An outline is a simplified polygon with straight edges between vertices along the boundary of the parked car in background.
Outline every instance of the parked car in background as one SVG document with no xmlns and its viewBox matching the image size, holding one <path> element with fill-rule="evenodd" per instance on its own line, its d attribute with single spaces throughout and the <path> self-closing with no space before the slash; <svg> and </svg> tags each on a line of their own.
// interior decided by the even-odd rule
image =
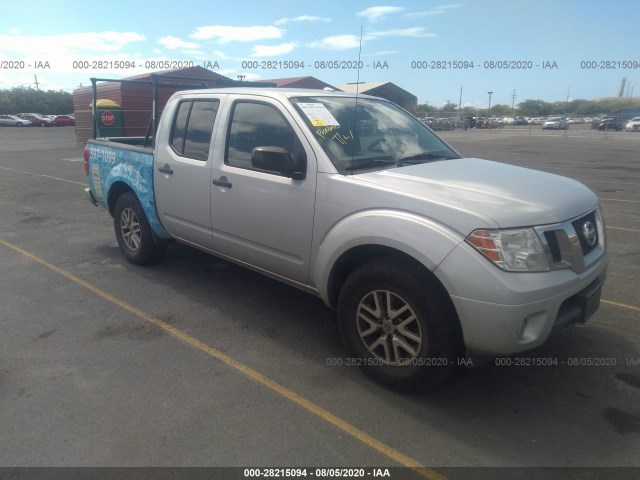
<svg viewBox="0 0 640 480">
<path fill-rule="evenodd" d="M 514 118 L 514 120 L 513 124 L 516 125 L 527 125 L 529 124 L 528 120 L 523 117 L 519 116 L 518 116 Z"/>
<path fill-rule="evenodd" d="M 634 117 L 626 124 L 625 129 L 627 131 L 640 131 L 640 117 Z"/>
<path fill-rule="evenodd" d="M 59 115 L 54 117 L 53 122 L 55 126 L 75 126 L 75 119 L 72 117 L 68 115 Z"/>
<path fill-rule="evenodd" d="M 564 130 L 568 129 L 568 123 L 565 117 L 561 116 L 552 116 L 547 119 L 543 124 L 542 129 L 560 129 Z"/>
<path fill-rule="evenodd" d="M 424 117 L 421 122 L 426 125 L 435 131 L 449 130 L 453 130 L 456 128 L 457 118 L 444 118 Z"/>
<path fill-rule="evenodd" d="M 33 126 L 48 127 L 55 125 L 52 120 L 42 115 L 34 113 L 19 113 L 17 116 L 22 119 L 29 120 Z"/>
<path fill-rule="evenodd" d="M 609 116 L 596 119 L 592 124 L 592 129 L 596 129 L 601 131 L 608 130 L 612 130 L 621 131 L 624 127 L 624 122 L 620 120 L 614 116 Z"/>
<path fill-rule="evenodd" d="M 0 115 L 0 126 L 17 126 L 19 127 L 24 126 L 31 126 L 31 121 L 23 119 L 13 115 Z"/>
</svg>

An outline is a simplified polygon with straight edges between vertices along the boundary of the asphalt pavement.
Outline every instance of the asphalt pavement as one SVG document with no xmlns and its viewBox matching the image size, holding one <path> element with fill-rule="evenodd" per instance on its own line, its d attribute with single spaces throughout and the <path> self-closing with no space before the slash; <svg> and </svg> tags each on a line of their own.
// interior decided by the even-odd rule
<svg viewBox="0 0 640 480">
<path fill-rule="evenodd" d="M 58 128 L 1 128 L 0 138 L 0 466 L 92 466 L 429 467 L 418 472 L 428 478 L 479 478 L 478 467 L 640 467 L 640 301 L 638 293 L 640 254 L 640 134 L 566 136 L 561 132 L 530 136 L 523 130 L 442 132 L 442 136 L 464 155 L 486 158 L 573 177 L 586 184 L 600 196 L 606 220 L 610 266 L 600 309 L 585 326 L 566 331 L 538 350 L 469 370 L 461 369 L 435 390 L 409 396 L 386 390 L 366 378 L 358 368 L 335 360 L 349 356 L 340 340 L 334 313 L 315 297 L 184 246 L 171 245 L 163 262 L 146 268 L 127 264 L 116 246 L 112 220 L 104 209 L 91 206 L 82 192 L 87 181 L 82 167 L 82 147 L 76 146 L 73 127 Z"/>
</svg>

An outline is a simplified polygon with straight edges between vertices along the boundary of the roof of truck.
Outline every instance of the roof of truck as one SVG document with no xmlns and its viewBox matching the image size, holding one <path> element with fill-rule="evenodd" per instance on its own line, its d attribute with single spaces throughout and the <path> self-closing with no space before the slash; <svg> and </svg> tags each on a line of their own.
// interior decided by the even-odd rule
<svg viewBox="0 0 640 480">
<path fill-rule="evenodd" d="M 275 98 L 283 98 L 315 96 L 355 97 L 356 93 L 333 91 L 327 89 L 323 90 L 296 88 L 273 88 L 251 87 L 232 87 L 230 88 L 200 89 L 192 90 L 184 90 L 176 93 L 176 95 L 189 95 L 202 94 L 202 95 L 214 93 L 227 94 L 253 94 L 257 96 L 265 96 Z M 360 93 L 359 97 L 374 98 L 380 98 Z"/>
</svg>

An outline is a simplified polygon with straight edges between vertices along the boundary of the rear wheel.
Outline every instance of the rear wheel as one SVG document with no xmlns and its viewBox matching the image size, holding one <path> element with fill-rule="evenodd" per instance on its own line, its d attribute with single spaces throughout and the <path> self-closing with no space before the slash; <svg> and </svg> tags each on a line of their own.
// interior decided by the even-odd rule
<svg viewBox="0 0 640 480">
<path fill-rule="evenodd" d="M 386 386 L 396 390 L 407 391 L 427 389 L 441 382 L 455 370 L 462 347 L 457 318 L 442 293 L 429 276 L 411 263 L 389 258 L 370 261 L 357 269 L 347 279 L 340 293 L 338 304 L 338 319 L 343 340 L 354 356 L 354 363 L 360 365 L 368 375 Z"/>
<path fill-rule="evenodd" d="M 166 246 L 164 245 L 157 245 L 154 240 L 152 231 L 140 202 L 134 193 L 128 192 L 121 195 L 117 200 L 114 211 L 114 226 L 117 240 L 120 248 L 125 257 L 132 263 L 140 265 L 153 263 L 158 261 L 163 256 Z"/>
</svg>

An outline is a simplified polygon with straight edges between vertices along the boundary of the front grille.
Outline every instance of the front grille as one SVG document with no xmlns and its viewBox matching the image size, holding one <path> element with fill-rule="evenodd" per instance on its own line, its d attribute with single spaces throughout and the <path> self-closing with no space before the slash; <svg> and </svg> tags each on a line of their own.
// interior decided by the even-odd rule
<svg viewBox="0 0 640 480">
<path fill-rule="evenodd" d="M 599 245 L 598 231 L 595 212 L 594 211 L 579 219 L 572 222 L 572 224 L 580 242 L 583 255 L 585 256 L 595 249 Z M 585 232 L 585 227 L 589 222 L 593 229 L 595 237 L 595 242 L 591 245 L 590 245 Z"/>
<path fill-rule="evenodd" d="M 556 231 L 545 231 L 544 234 L 546 240 L 553 259 L 554 263 L 559 263 L 562 259 L 560 248 L 558 241 L 556 237 Z"/>
<path fill-rule="evenodd" d="M 582 273 L 601 257 L 605 252 L 605 241 L 601 215 L 597 209 L 579 218 L 556 224 L 551 224 L 535 228 L 544 246 L 551 269 L 556 270 L 569 268 L 578 273 Z"/>
</svg>

